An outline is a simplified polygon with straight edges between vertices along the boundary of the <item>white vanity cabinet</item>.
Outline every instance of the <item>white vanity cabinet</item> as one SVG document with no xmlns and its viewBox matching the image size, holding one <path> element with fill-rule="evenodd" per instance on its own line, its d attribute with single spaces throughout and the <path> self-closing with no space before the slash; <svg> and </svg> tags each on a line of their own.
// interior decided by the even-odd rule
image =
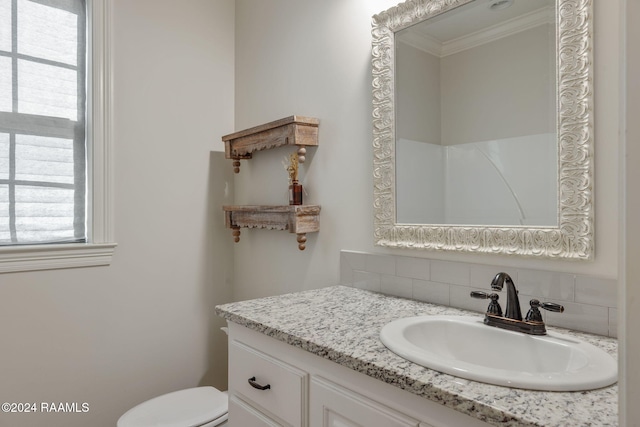
<svg viewBox="0 0 640 427">
<path fill-rule="evenodd" d="M 484 427 L 488 424 L 444 406 L 420 397 L 310 353 L 234 323 L 229 322 L 229 418 L 231 427 L 263 427 L 267 426 L 306 427 Z"/>
</svg>

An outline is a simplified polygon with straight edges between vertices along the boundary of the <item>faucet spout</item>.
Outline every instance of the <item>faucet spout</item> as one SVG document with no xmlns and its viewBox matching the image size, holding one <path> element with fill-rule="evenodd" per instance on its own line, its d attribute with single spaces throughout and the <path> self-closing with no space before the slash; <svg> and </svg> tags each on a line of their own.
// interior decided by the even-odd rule
<svg viewBox="0 0 640 427">
<path fill-rule="evenodd" d="M 513 281 L 507 273 L 501 272 L 496 275 L 491 283 L 491 288 L 496 291 L 501 291 L 505 283 L 507 287 L 507 299 L 505 313 L 504 317 L 515 320 L 521 321 L 523 320 L 521 312 L 518 294 Z"/>
</svg>

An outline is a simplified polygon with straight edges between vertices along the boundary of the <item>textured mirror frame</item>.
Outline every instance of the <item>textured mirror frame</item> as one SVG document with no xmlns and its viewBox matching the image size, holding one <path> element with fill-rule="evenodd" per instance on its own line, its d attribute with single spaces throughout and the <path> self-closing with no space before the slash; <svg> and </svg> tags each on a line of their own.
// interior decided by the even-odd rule
<svg viewBox="0 0 640 427">
<path fill-rule="evenodd" d="M 594 253 L 594 230 L 593 179 L 594 160 L 593 127 L 593 32 L 592 0 L 556 0 L 557 118 L 558 153 L 558 227 L 436 225 L 428 224 L 396 224 L 395 187 L 394 32 L 472 1 L 468 0 L 408 0 L 373 17 L 372 28 L 373 119 L 374 187 L 374 243 L 380 246 L 451 251 L 583 260 L 592 260 Z"/>
</svg>

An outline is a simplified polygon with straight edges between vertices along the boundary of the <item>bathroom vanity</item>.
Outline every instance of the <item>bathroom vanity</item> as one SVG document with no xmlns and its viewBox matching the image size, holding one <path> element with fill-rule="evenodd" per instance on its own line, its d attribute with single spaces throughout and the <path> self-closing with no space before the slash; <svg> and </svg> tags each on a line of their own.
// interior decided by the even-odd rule
<svg viewBox="0 0 640 427">
<path fill-rule="evenodd" d="M 388 296 L 343 286 L 327 288 L 218 306 L 215 311 L 229 322 L 229 410 L 231 422 L 242 427 L 261 426 L 362 426 L 373 427 L 412 426 L 417 427 L 472 426 L 617 426 L 617 385 L 585 392 L 549 392 L 524 390 L 491 385 L 463 379 L 428 369 L 403 359 L 386 348 L 379 339 L 380 330 L 386 324 L 399 318 L 422 315 L 482 315 L 457 309 Z M 616 358 L 617 344 L 614 339 L 563 330 L 563 334 L 570 335 L 600 347 Z"/>
</svg>

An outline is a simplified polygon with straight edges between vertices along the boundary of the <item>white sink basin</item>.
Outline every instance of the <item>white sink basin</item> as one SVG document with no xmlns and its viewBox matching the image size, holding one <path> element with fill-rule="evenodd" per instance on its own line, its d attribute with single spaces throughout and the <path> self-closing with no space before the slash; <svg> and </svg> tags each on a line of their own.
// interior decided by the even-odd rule
<svg viewBox="0 0 640 427">
<path fill-rule="evenodd" d="M 485 325 L 479 317 L 438 316 L 421 316 L 400 319 L 389 323 L 382 328 L 380 338 L 384 345 L 399 356 L 428 368 L 463 378 L 491 384 L 524 389 L 555 391 L 571 391 L 588 390 L 607 386 L 617 382 L 617 364 L 614 358 L 599 348 L 570 336 L 554 333 L 543 336 L 533 336 Z"/>
</svg>

